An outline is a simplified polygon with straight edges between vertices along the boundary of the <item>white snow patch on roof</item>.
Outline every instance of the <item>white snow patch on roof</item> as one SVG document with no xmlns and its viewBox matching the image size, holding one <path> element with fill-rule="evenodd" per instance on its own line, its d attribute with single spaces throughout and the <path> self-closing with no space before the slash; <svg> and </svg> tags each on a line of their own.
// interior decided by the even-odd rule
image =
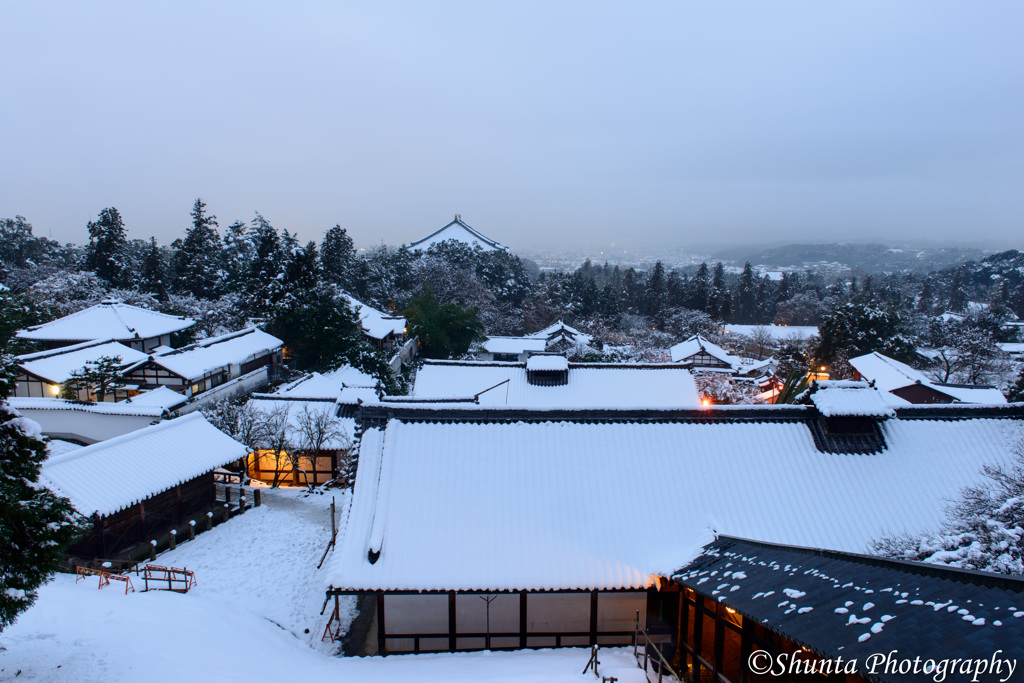
<svg viewBox="0 0 1024 683">
<path fill-rule="evenodd" d="M 18 364 L 23 370 L 56 384 L 64 383 L 75 371 L 81 370 L 88 364 L 94 363 L 103 357 L 121 357 L 120 367 L 124 367 L 146 359 L 147 355 L 117 342 L 109 341 L 104 343 L 88 342 L 68 347 L 18 356 Z"/>
<path fill-rule="evenodd" d="M 825 417 L 871 417 L 888 418 L 895 416 L 895 411 L 882 397 L 878 390 L 870 387 L 865 383 L 858 386 L 823 386 L 830 383 L 822 383 L 822 387 L 817 389 L 810 397 L 812 402 Z"/>
<path fill-rule="evenodd" d="M 56 320 L 20 331 L 16 335 L 19 339 L 49 341 L 71 341 L 109 339 L 121 341 L 159 337 L 191 327 L 196 322 L 189 318 L 170 315 L 125 304 L 118 301 L 106 301 Z"/>
</svg>

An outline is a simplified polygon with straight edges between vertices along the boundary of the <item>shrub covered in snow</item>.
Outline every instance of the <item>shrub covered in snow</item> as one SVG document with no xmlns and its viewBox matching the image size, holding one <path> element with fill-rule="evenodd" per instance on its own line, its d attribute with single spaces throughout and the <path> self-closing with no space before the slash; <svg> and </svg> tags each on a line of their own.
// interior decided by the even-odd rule
<svg viewBox="0 0 1024 683">
<path fill-rule="evenodd" d="M 904 534 L 885 537 L 875 542 L 872 549 L 875 553 L 893 558 L 929 562 L 971 569 L 1018 575 L 1024 574 L 1024 464 L 1024 444 L 1018 442 L 1016 449 L 1017 460 L 1011 469 L 987 466 L 983 470 L 988 481 L 962 489 L 961 498 L 950 505 L 947 512 L 948 519 L 940 530 L 917 537 Z"/>
</svg>

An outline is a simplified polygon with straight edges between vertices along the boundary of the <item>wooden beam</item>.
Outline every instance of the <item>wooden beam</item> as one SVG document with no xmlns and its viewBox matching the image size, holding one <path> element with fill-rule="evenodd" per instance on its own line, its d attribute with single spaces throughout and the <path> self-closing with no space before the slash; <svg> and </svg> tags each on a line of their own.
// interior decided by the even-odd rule
<svg viewBox="0 0 1024 683">
<path fill-rule="evenodd" d="M 449 650 L 455 653 L 457 643 L 456 634 L 457 630 L 456 615 L 456 595 L 455 591 L 449 591 L 448 596 L 448 610 Z"/>
<path fill-rule="evenodd" d="M 598 607 L 598 591 L 596 590 L 591 590 L 590 599 L 590 622 L 589 626 L 590 630 L 590 646 L 592 647 L 597 644 Z"/>
<path fill-rule="evenodd" d="M 377 610 L 378 632 L 377 636 L 378 644 L 378 654 L 383 655 L 387 654 L 386 648 L 385 627 L 385 597 L 383 591 L 377 591 L 376 595 L 377 605 Z"/>
<path fill-rule="evenodd" d="M 520 591 L 520 648 L 527 648 L 527 630 L 528 626 L 527 613 L 527 591 Z"/>
</svg>

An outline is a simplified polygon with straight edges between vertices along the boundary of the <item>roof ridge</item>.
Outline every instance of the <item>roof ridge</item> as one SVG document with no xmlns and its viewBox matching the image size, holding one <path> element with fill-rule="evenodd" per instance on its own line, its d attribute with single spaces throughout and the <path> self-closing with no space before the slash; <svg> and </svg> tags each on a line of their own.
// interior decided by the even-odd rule
<svg viewBox="0 0 1024 683">
<path fill-rule="evenodd" d="M 101 302 L 100 305 L 109 306 L 116 317 L 126 329 L 137 337 L 139 336 L 137 330 L 126 322 L 118 307 L 125 305 L 123 302 Z"/>
<path fill-rule="evenodd" d="M 19 355 L 15 357 L 15 361 L 29 361 L 42 359 L 73 352 L 109 343 L 120 343 L 110 337 L 106 339 L 91 340 L 68 346 L 25 354 Z"/>
<path fill-rule="evenodd" d="M 100 452 L 108 448 L 146 436 L 199 419 L 206 421 L 201 412 L 197 411 L 180 417 L 169 420 L 163 420 L 153 425 L 86 446 L 82 448 L 50 458 L 42 464 L 44 469 L 54 465 L 58 465 L 92 453 Z"/>
</svg>

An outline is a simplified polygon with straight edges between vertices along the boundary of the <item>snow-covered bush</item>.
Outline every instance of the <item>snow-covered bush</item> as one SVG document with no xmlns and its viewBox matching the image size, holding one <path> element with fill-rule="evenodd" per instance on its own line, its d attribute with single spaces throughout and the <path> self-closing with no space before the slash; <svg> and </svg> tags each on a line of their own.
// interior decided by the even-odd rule
<svg viewBox="0 0 1024 683">
<path fill-rule="evenodd" d="M 1009 470 L 1000 466 L 986 466 L 982 469 L 987 481 L 963 488 L 960 499 L 951 503 L 947 510 L 947 520 L 939 530 L 916 537 L 905 534 L 883 537 L 872 545 L 873 552 L 891 558 L 930 562 L 971 569 L 1018 575 L 1024 574 L 1024 548 L 1021 543 L 1024 536 L 1024 443 L 1018 441 L 1015 447 L 1016 461 Z"/>
</svg>

